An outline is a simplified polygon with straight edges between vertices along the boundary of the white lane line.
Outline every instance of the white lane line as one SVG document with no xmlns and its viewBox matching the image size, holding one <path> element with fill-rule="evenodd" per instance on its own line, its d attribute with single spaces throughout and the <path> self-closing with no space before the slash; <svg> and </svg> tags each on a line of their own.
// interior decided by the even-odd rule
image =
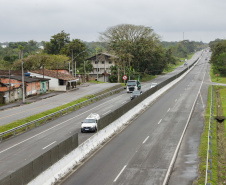
<svg viewBox="0 0 226 185">
<path fill-rule="evenodd" d="M 203 100 L 201 95 L 201 91 L 200 94 L 199 92 L 201 100 L 203 107 L 204 108 L 205 108 Z"/>
<path fill-rule="evenodd" d="M 119 177 L 125 169 L 126 167 L 126 165 L 125 165 L 118 175 L 114 180 L 115 183 Z"/>
<path fill-rule="evenodd" d="M 48 145 L 41 149 L 43 149 L 43 150 L 52 145 L 57 142 L 55 141 L 53 142 L 52 143 Z"/>
<path fill-rule="evenodd" d="M 170 108 L 169 108 L 167 112 L 171 111 L 170 110 Z"/>
<path fill-rule="evenodd" d="M 110 110 L 101 115 L 105 115 L 109 113 L 110 112 L 112 111 Z"/>
<path fill-rule="evenodd" d="M 120 95 L 117 97 L 103 103 L 98 105 L 99 106 L 93 107 L 93 108 L 83 112 L 83 113 L 80 114 L 71 118 L 60 123 L 56 125 L 41 132 L 37 134 L 32 136 L 32 137 L 26 139 L 16 144 L 12 145 L 12 146 L 5 149 L 1 151 L 0 150 L 0 154 L 6 151 L 19 145 L 25 142 L 38 136 L 59 126 L 65 123 L 78 117 L 86 113 L 96 109 L 96 108 L 101 106 L 119 97 L 119 96 L 123 96 L 125 94 L 121 94 L 123 95 Z"/>
<path fill-rule="evenodd" d="M 124 104 L 128 101 L 124 101 L 124 102 L 121 103 Z"/>
<path fill-rule="evenodd" d="M 162 119 L 157 123 L 160 124 L 162 120 Z"/>
<path fill-rule="evenodd" d="M 148 140 L 149 136 L 147 136 L 147 137 L 143 142 L 143 144 Z"/>
<path fill-rule="evenodd" d="M 206 71 L 203 76 L 203 78 L 198 92 L 195 100 L 192 107 L 188 118 L 184 129 L 181 136 L 175 151 L 169 166 L 167 172 L 165 176 L 165 178 L 162 185 L 166 185 L 168 181 L 170 174 L 171 171 L 173 167 L 173 165 L 176 159 L 176 157 L 179 151 L 179 148 L 181 144 L 183 138 L 186 130 L 190 121 L 191 117 L 192 114 L 200 92 L 203 84 L 206 73 Z"/>
</svg>

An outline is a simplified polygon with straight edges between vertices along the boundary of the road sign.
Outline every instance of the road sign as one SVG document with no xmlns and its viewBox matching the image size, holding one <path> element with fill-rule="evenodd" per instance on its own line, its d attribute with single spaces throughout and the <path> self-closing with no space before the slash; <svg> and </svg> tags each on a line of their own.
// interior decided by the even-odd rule
<svg viewBox="0 0 226 185">
<path fill-rule="evenodd" d="M 125 74 L 123 77 L 123 80 L 127 80 L 127 76 Z"/>
</svg>

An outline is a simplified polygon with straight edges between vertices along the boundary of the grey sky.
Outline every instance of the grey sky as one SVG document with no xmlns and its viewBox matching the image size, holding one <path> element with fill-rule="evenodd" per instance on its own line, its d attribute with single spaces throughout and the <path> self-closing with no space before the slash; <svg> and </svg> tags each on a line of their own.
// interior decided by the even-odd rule
<svg viewBox="0 0 226 185">
<path fill-rule="evenodd" d="M 23 41 L 35 40 L 36 41 L 49 41 L 52 36 L 63 31 L 70 34 L 70 39 L 80 39 L 84 41 L 98 41 L 99 33 L 104 31 L 109 27 L 121 24 L 129 24 L 142 25 L 150 27 L 161 36 L 161 40 L 166 41 L 179 41 L 183 39 L 183 31 L 184 33 L 184 39 L 207 42 L 214 40 L 217 38 L 225 39 L 226 35 L 226 25 L 225 21 L 226 9 L 226 0 L 0 0 L 0 42 Z"/>
</svg>

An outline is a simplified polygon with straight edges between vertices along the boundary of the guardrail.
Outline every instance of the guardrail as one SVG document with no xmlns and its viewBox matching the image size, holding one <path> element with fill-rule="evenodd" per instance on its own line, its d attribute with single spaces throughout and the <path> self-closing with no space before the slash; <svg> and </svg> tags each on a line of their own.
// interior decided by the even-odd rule
<svg viewBox="0 0 226 185">
<path fill-rule="evenodd" d="M 119 92 L 125 88 L 123 87 L 121 87 L 111 91 L 95 97 L 85 101 L 71 106 L 63 109 L 59 111 L 55 112 L 40 118 L 29 122 L 14 128 L 0 133 L 0 142 L 2 141 L 4 136 L 10 137 L 11 136 L 15 136 L 17 133 L 17 131 L 22 132 L 26 131 L 30 128 L 36 127 L 46 123 L 49 121 L 51 121 L 58 117 L 65 115 L 77 110 L 82 107 L 84 107 L 91 104 L 92 103 L 96 102 Z"/>
<path fill-rule="evenodd" d="M 205 185 L 211 185 L 211 183 L 207 183 L 208 179 L 208 172 L 210 175 L 210 180 L 212 180 L 212 165 L 213 149 L 213 140 L 212 142 L 213 136 L 213 120 L 214 116 L 213 118 L 214 108 L 214 99 L 213 90 L 213 86 L 211 86 L 211 100 L 210 113 L 209 124 L 208 141 L 207 153 L 206 168 Z M 209 164 L 210 162 L 210 165 Z M 210 170 L 209 168 L 210 167 Z"/>
</svg>

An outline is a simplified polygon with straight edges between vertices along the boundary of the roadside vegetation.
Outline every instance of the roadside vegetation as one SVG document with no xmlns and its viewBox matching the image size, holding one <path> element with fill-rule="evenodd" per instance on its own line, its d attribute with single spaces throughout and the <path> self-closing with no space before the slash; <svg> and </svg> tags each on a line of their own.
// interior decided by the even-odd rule
<svg viewBox="0 0 226 185">
<path fill-rule="evenodd" d="M 226 184 L 226 121 L 221 122 L 214 119 L 213 125 L 213 148 L 212 173 L 214 179 L 210 180 L 210 174 L 208 174 L 208 183 L 211 183 L 213 185 L 221 185 Z M 211 62 L 211 67 L 210 74 L 212 82 L 223 83 L 221 84 L 226 84 L 226 40 L 218 40 L 211 42 L 210 45 L 212 51 Z M 199 175 L 198 179 L 193 183 L 200 185 L 205 184 L 206 166 L 207 148 L 208 144 L 209 120 L 210 113 L 211 95 L 210 86 L 209 91 L 208 101 L 207 105 L 205 119 L 204 131 L 202 135 L 199 149 L 200 161 L 199 171 Z M 214 98 L 214 118 L 217 116 L 226 117 L 226 86 L 213 86 Z"/>
</svg>

